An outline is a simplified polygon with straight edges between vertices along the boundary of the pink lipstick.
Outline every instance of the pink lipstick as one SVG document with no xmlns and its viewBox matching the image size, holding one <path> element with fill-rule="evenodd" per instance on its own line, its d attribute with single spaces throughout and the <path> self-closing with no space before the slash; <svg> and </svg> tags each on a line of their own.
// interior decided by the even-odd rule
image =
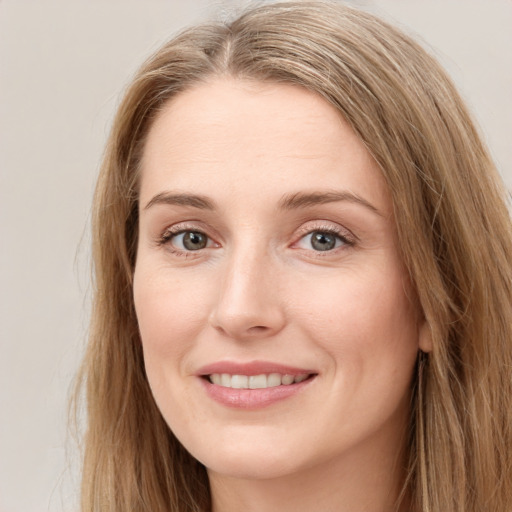
<svg viewBox="0 0 512 512">
<path fill-rule="evenodd" d="M 246 363 L 238 363 L 230 361 L 221 361 L 202 367 L 197 373 L 206 392 L 213 400 L 230 407 L 246 409 L 255 409 L 264 407 L 297 394 L 307 387 L 318 373 L 309 369 L 300 368 L 269 362 L 257 361 Z"/>
</svg>

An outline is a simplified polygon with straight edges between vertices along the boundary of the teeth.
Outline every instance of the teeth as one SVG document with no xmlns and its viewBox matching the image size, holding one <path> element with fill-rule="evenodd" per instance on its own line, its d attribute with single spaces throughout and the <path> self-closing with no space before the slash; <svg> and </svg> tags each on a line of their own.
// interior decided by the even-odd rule
<svg viewBox="0 0 512 512">
<path fill-rule="evenodd" d="M 270 387 L 275 387 L 281 385 L 282 381 L 282 379 L 281 375 L 276 373 L 272 373 L 267 376 L 267 386 Z"/>
<path fill-rule="evenodd" d="M 240 389 L 244 389 L 248 388 L 249 380 L 248 376 L 242 375 L 232 375 L 230 381 L 231 379 L 231 387 L 233 388 Z M 224 380 L 224 374 L 223 376 L 223 382 Z"/>
<path fill-rule="evenodd" d="M 267 380 L 268 382 L 267 376 L 263 374 L 262 375 L 250 376 L 248 380 L 249 382 L 249 386 L 247 386 L 251 389 L 259 389 L 268 387 Z M 233 376 L 232 380 L 233 382 L 233 380 L 235 376 Z"/>
<path fill-rule="evenodd" d="M 225 387 L 228 387 L 236 389 L 261 389 L 275 387 L 282 385 L 289 385 L 302 382 L 308 378 L 309 374 L 290 375 L 286 374 L 270 373 L 272 374 L 263 374 L 251 376 L 241 375 L 219 374 L 212 374 L 208 377 L 211 383 Z"/>
<path fill-rule="evenodd" d="M 285 385 L 289 385 L 293 383 L 294 381 L 294 377 L 291 375 L 283 375 L 282 378 L 282 384 Z"/>
</svg>

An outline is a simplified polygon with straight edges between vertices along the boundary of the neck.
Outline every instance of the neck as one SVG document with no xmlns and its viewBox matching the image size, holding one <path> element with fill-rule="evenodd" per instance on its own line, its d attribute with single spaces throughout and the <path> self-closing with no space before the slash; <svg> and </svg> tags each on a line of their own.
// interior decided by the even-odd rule
<svg viewBox="0 0 512 512">
<path fill-rule="evenodd" d="M 367 443 L 364 449 L 356 447 L 344 456 L 276 478 L 268 479 L 252 479 L 221 475 L 209 470 L 209 476 L 212 498 L 212 512 L 267 512 L 279 510 L 281 512 L 309 512 L 314 509 L 329 512 L 404 512 L 410 510 L 410 502 L 406 498 L 397 503 L 405 477 L 405 464 L 403 452 L 396 446 L 404 446 L 403 437 L 399 436 L 399 443 L 389 443 L 383 446 L 381 442 Z"/>
</svg>

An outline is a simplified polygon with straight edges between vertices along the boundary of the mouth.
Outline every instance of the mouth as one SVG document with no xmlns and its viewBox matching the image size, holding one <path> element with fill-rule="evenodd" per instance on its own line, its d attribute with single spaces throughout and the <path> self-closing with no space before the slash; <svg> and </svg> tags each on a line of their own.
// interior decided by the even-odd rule
<svg viewBox="0 0 512 512">
<path fill-rule="evenodd" d="M 203 384 L 203 388 L 209 397 L 221 404 L 230 408 L 247 409 L 260 409 L 292 397 L 303 392 L 318 375 L 315 371 L 273 363 L 256 361 L 247 363 L 238 363 L 226 361 L 211 364 L 202 368 L 197 375 Z"/>
<path fill-rule="evenodd" d="M 287 386 L 305 381 L 314 377 L 315 374 L 309 373 L 300 373 L 295 375 L 291 374 L 271 373 L 267 374 L 263 373 L 256 375 L 230 374 L 225 373 L 213 373 L 202 377 L 206 379 L 211 383 L 223 387 L 235 389 L 266 389 L 281 386 Z"/>
</svg>

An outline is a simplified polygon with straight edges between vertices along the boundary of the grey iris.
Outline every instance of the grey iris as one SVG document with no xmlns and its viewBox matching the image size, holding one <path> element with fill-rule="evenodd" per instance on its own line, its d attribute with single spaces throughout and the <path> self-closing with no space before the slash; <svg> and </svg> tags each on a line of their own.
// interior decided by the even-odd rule
<svg viewBox="0 0 512 512">
<path fill-rule="evenodd" d="M 207 238 L 203 233 L 190 231 L 185 233 L 183 237 L 183 246 L 188 250 L 197 250 L 205 248 L 207 244 Z"/>
<path fill-rule="evenodd" d="M 327 232 L 316 231 L 311 234 L 311 244 L 314 249 L 318 251 L 325 251 L 330 250 L 334 248 L 336 244 L 336 236 L 332 234 Z"/>
</svg>

